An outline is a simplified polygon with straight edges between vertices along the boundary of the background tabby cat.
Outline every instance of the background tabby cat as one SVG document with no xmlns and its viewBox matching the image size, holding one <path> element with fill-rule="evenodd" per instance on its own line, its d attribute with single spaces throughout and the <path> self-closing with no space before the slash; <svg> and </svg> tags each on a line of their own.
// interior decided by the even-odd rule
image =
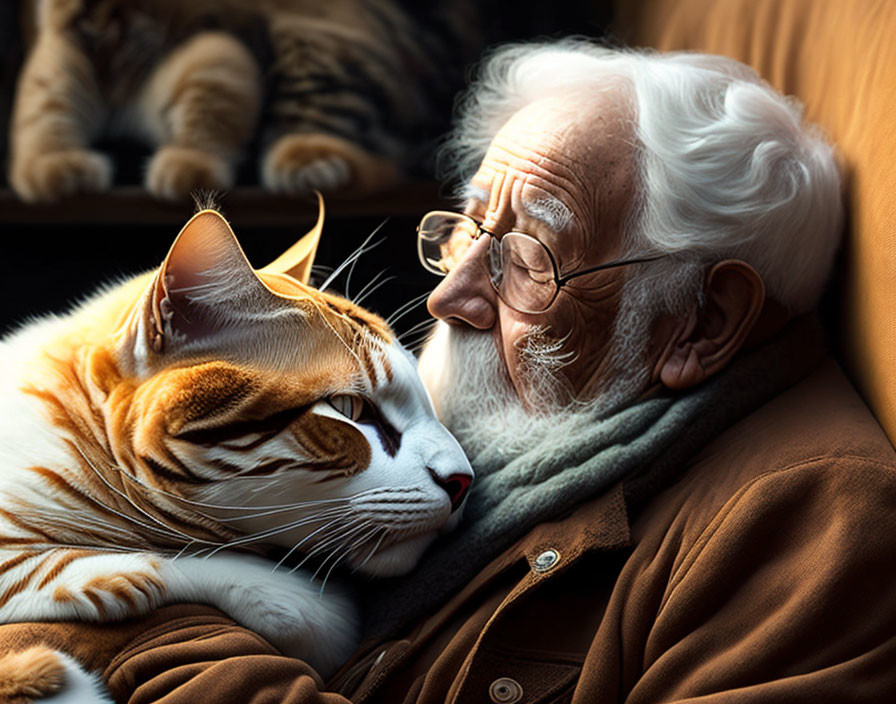
<svg viewBox="0 0 896 704">
<path fill-rule="evenodd" d="M 462 77 L 462 69 L 483 48 L 483 35 L 470 0 L 448 0 L 419 6 L 394 0 L 163 0 L 41 0 L 25 6 L 32 36 L 17 88 L 10 133 L 10 181 L 20 197 L 32 201 L 52 200 L 75 192 L 108 190 L 114 167 L 108 156 L 93 146 L 105 137 L 125 137 L 140 140 L 154 150 L 145 172 L 145 186 L 159 197 L 182 198 L 197 188 L 228 189 L 234 184 L 236 168 L 256 139 L 260 181 L 271 191 L 290 192 L 343 188 L 359 193 L 385 188 L 418 167 L 427 145 L 444 126 L 453 94 Z"/>
</svg>

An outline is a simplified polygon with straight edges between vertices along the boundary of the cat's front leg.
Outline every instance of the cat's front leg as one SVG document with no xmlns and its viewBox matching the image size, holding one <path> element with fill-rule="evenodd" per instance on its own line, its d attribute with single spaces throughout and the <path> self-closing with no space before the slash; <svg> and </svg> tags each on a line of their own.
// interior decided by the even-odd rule
<svg viewBox="0 0 896 704">
<path fill-rule="evenodd" d="M 256 557 L 219 554 L 208 558 L 190 557 L 164 561 L 161 571 L 170 595 L 178 601 L 195 601 L 213 604 L 242 625 L 260 634 L 285 654 L 302 659 L 310 664 L 324 677 L 335 671 L 352 653 L 359 643 L 359 620 L 355 601 L 329 584 L 324 592 L 302 572 L 290 573 L 285 569 L 274 571 L 274 563 Z"/>
<path fill-rule="evenodd" d="M 69 38 L 60 27 L 43 26 L 19 76 L 10 126 L 10 183 L 19 196 L 29 202 L 51 201 L 80 192 L 106 191 L 111 185 L 113 169 L 110 158 L 89 148 L 104 123 L 106 111 L 89 59 Z"/>
<path fill-rule="evenodd" d="M 55 549 L 45 552 L 23 553 L 4 562 L 5 569 L 0 575 L 0 623 L 46 620 L 112 621 L 147 613 L 160 605 L 174 600 L 166 583 L 163 569 L 166 559 L 149 553 L 107 553 L 78 549 Z"/>
<path fill-rule="evenodd" d="M 235 37 L 219 32 L 203 32 L 193 37 L 172 52 L 157 66 L 141 91 L 137 111 L 141 129 L 158 147 L 147 168 L 145 182 L 147 189 L 156 196 L 169 199 L 185 198 L 196 189 L 225 190 L 233 185 L 234 167 L 253 135 L 261 103 L 261 79 L 257 61 Z"/>
<path fill-rule="evenodd" d="M 0 577 L 0 588 L 6 601 L 0 607 L 0 622 L 55 620 L 113 621 L 150 612 L 165 603 L 196 602 L 214 605 L 242 625 L 267 639 L 285 654 L 305 660 L 323 675 L 333 672 L 357 647 L 358 619 L 354 602 L 330 586 L 324 594 L 303 574 L 274 569 L 274 563 L 254 556 L 219 554 L 207 558 L 189 557 L 174 559 L 150 553 L 111 553 L 99 554 L 75 550 L 59 550 L 45 556 L 38 555 L 16 560 L 15 566 Z"/>
</svg>

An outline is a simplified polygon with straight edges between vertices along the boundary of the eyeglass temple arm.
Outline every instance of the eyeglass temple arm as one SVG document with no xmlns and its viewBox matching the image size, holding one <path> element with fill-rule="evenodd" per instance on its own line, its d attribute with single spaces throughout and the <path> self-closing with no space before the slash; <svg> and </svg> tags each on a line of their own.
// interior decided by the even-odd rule
<svg viewBox="0 0 896 704">
<path fill-rule="evenodd" d="M 575 278 L 602 270 L 608 269 L 630 264 L 645 263 L 665 258 L 668 254 L 656 255 L 657 256 L 630 259 L 613 261 L 568 274 L 564 276 L 558 277 L 557 282 L 558 287 L 562 287 L 569 281 Z"/>
</svg>

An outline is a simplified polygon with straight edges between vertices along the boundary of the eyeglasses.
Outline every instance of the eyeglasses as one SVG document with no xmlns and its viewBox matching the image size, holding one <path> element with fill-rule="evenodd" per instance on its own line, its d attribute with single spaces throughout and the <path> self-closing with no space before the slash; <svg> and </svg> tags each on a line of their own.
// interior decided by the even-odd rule
<svg viewBox="0 0 896 704">
<path fill-rule="evenodd" d="M 630 264 L 654 261 L 667 255 L 617 260 L 560 276 L 555 258 L 548 247 L 535 238 L 520 232 L 509 232 L 499 236 L 483 228 L 481 224 L 468 215 L 446 211 L 432 211 L 423 216 L 417 229 L 419 258 L 424 268 L 437 275 L 445 276 L 462 260 L 468 248 L 484 234 L 490 236 L 487 259 L 490 283 L 502 301 L 518 312 L 532 314 L 544 312 L 552 305 L 562 287 L 574 278 L 602 270 Z"/>
</svg>

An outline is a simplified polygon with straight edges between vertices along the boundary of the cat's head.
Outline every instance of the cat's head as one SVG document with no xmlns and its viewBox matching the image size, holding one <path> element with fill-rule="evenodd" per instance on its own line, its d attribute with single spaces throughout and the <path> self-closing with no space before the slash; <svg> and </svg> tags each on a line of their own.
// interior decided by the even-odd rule
<svg viewBox="0 0 896 704">
<path fill-rule="evenodd" d="M 144 509 L 172 530 L 198 539 L 189 548 L 211 550 L 222 542 L 235 547 L 296 547 L 295 554 L 329 555 L 368 574 L 387 575 L 408 571 L 438 532 L 454 527 L 472 477 L 471 467 L 456 441 L 438 421 L 410 354 L 403 349 L 382 319 L 342 298 L 307 285 L 322 222 L 274 263 L 260 270 L 252 269 L 225 218 L 207 209 L 194 216 L 180 232 L 159 270 L 113 294 L 129 298 L 111 329 L 107 356 L 95 350 L 81 381 L 104 423 L 108 454 L 125 474 L 117 488 L 139 499 Z"/>
</svg>

